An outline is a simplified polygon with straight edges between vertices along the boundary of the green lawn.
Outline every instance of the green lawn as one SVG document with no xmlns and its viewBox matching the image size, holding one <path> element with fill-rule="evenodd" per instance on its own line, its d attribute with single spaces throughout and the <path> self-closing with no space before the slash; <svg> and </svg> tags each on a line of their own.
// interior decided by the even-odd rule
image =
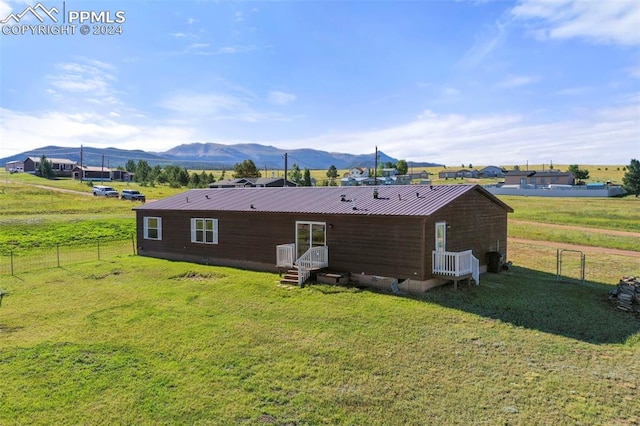
<svg viewBox="0 0 640 426">
<path fill-rule="evenodd" d="M 8 293 L 0 307 L 0 424 L 416 424 L 605 424 L 630 425 L 640 423 L 640 319 L 616 309 L 606 296 L 623 275 L 640 276 L 638 257 L 588 253 L 585 284 L 579 284 L 577 260 L 569 255 L 563 269 L 570 282 L 556 280 L 556 248 L 511 242 L 508 256 L 515 268 L 501 274 L 484 274 L 480 286 L 454 291 L 450 285 L 413 297 L 316 284 L 301 288 L 279 286 L 278 275 L 129 256 L 111 257 L 106 260 L 81 260 L 58 268 L 41 265 L 17 276 L 0 275 L 0 289 Z M 0 250 L 16 250 L 25 255 L 36 247 L 109 238 L 129 238 L 136 225 L 131 202 L 49 191 L 23 185 L 35 177 L 18 184 L 6 183 L 0 201 Z M 512 218 L 536 222 L 541 225 L 514 224 L 509 227 L 510 236 L 563 242 L 590 237 L 600 247 L 633 249 L 634 239 L 579 231 L 558 232 L 543 223 L 636 231 L 640 213 L 636 198 L 579 200 L 514 197 L 504 200 L 517 210 Z"/>
<path fill-rule="evenodd" d="M 590 281 L 585 285 L 557 282 L 554 275 L 520 266 L 502 275 L 485 275 L 481 286 L 454 291 L 448 286 L 414 298 L 325 285 L 311 285 L 303 288 L 279 286 L 277 275 L 127 256 L 112 261 L 94 262 L 25 274 L 19 277 L 0 277 L 0 287 L 9 292 L 0 309 L 0 424 L 478 424 L 633 424 L 639 421 L 637 401 L 640 396 L 640 321 L 614 308 L 606 298 L 610 285 Z"/>
</svg>

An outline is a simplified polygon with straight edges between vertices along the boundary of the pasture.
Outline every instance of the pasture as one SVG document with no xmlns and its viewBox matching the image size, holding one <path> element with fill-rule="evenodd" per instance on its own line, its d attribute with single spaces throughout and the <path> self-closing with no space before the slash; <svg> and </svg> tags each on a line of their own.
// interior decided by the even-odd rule
<svg viewBox="0 0 640 426">
<path fill-rule="evenodd" d="M 568 244 L 579 233 L 591 235 L 586 228 L 637 232 L 639 201 L 630 197 L 572 204 L 563 198 L 504 200 L 516 209 L 510 229 L 509 259 L 515 266 L 502 274 L 484 274 L 480 285 L 455 291 L 448 285 L 418 296 L 400 296 L 354 288 L 313 284 L 302 288 L 280 286 L 277 275 L 159 260 L 128 255 L 101 261 L 89 261 L 57 268 L 38 269 L 16 276 L 0 275 L 0 289 L 9 293 L 0 307 L 0 424 L 539 424 L 640 424 L 640 319 L 616 309 L 606 296 L 623 275 L 640 275 L 640 257 L 595 250 L 587 252 L 587 283 L 556 281 L 554 243 Z M 101 199 L 7 183 L 0 206 L 0 250 L 27 250 L 40 240 L 41 246 L 85 237 L 89 240 L 106 235 L 129 236 L 135 227 L 131 202 Z M 594 245 L 640 252 L 639 236 L 611 234 Z M 549 241 L 546 246 L 520 240 Z M 571 226 L 561 231 L 551 225 Z"/>
</svg>

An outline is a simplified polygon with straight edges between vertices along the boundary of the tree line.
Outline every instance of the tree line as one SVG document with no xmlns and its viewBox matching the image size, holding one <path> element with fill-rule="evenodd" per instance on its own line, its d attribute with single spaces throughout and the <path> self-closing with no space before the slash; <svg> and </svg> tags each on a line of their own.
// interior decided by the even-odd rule
<svg viewBox="0 0 640 426">
<path fill-rule="evenodd" d="M 135 182 L 143 186 L 152 186 L 156 184 L 167 184 L 174 188 L 184 187 L 195 188 L 204 188 L 217 181 L 212 172 L 189 173 L 187 169 L 171 165 L 163 167 L 159 165 L 151 167 L 146 160 L 136 161 L 129 159 L 123 168 L 118 166 L 118 169 L 133 173 Z M 631 159 L 630 164 L 624 167 L 625 172 L 622 182 L 623 189 L 639 198 L 640 195 L 640 161 L 636 159 Z M 253 161 L 249 159 L 234 165 L 233 178 L 261 178 L 261 173 Z M 306 166 L 303 171 L 294 163 L 288 174 L 288 179 L 300 186 L 313 186 L 310 171 Z M 37 167 L 37 173 L 44 178 L 53 179 L 56 175 L 51 162 L 43 154 Z M 405 174 L 409 171 L 406 160 L 400 160 L 395 164 L 389 162 L 378 164 L 378 175 L 382 177 L 384 168 L 396 168 L 399 174 Z M 326 172 L 327 180 L 323 183 L 328 186 L 337 186 L 338 169 L 332 164 Z M 589 178 L 589 171 L 581 168 L 577 165 L 570 165 L 568 169 L 580 182 Z M 220 180 L 225 178 L 225 171 L 223 170 Z"/>
</svg>

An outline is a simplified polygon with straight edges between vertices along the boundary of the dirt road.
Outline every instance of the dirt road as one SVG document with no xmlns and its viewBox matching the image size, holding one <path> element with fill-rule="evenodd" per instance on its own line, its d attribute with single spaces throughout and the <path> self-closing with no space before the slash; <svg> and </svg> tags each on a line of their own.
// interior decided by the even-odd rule
<svg viewBox="0 0 640 426">
<path fill-rule="evenodd" d="M 640 239 L 640 226 L 638 232 L 625 231 L 604 229 L 596 228 L 584 227 L 569 225 L 551 224 L 547 223 L 518 220 L 509 219 L 508 223 L 527 225 L 532 226 L 536 226 L 547 227 L 557 229 L 563 229 L 587 232 L 604 234 L 622 236 L 626 236 L 635 237 Z"/>
<path fill-rule="evenodd" d="M 508 237 L 508 242 L 518 243 L 565 249 L 577 250 L 588 253 L 610 254 L 630 257 L 634 257 L 640 259 L 640 251 L 631 251 L 591 246 L 577 245 L 556 242 L 536 240 Z"/>
</svg>

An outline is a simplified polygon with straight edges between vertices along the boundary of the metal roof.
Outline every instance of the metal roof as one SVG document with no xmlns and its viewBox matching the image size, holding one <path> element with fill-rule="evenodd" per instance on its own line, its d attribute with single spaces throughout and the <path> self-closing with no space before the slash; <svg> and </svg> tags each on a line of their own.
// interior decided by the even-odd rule
<svg viewBox="0 0 640 426">
<path fill-rule="evenodd" d="M 277 187 L 193 189 L 170 197 L 134 208 L 134 210 L 213 211 L 321 214 L 404 216 L 428 216 L 470 191 L 477 191 L 509 212 L 514 210 L 478 185 L 460 185 L 402 185 L 338 187 Z M 374 190 L 378 191 L 378 197 L 374 199 Z"/>
</svg>

